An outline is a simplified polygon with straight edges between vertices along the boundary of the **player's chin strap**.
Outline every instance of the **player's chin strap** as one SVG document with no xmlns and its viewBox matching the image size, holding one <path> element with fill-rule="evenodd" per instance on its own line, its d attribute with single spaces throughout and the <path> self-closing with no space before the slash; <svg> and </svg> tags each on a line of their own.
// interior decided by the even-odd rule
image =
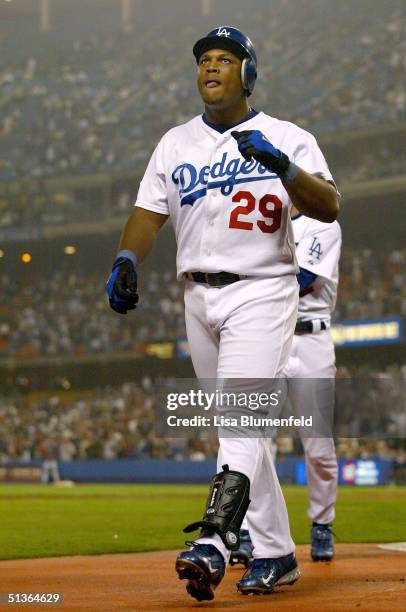
<svg viewBox="0 0 406 612">
<path fill-rule="evenodd" d="M 222 465 L 223 471 L 213 477 L 204 515 L 202 520 L 193 523 L 184 528 L 185 533 L 192 532 L 200 527 L 205 530 L 209 530 L 218 533 L 225 545 L 230 550 L 237 550 L 240 545 L 239 534 L 242 522 L 250 502 L 249 497 L 250 482 L 247 476 L 237 471 L 229 470 L 229 465 Z"/>
</svg>

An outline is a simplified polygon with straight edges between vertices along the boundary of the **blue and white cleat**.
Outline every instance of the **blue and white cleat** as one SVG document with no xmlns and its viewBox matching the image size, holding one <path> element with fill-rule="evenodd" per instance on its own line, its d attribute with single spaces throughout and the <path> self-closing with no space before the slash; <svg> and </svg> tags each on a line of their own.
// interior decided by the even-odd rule
<svg viewBox="0 0 406 612">
<path fill-rule="evenodd" d="M 323 524 L 313 523 L 311 531 L 311 556 L 314 561 L 331 561 L 334 556 L 334 539 L 332 530 L 330 524 Z"/>
<path fill-rule="evenodd" d="M 294 584 L 299 578 L 301 574 L 296 561 L 295 555 L 293 553 L 283 557 L 272 559 L 273 558 L 254 559 L 249 568 L 241 579 L 237 584 L 238 591 L 245 595 L 252 594 L 267 594 L 271 593 L 275 587 Z"/>
<path fill-rule="evenodd" d="M 176 561 L 176 570 L 181 580 L 188 580 L 186 587 L 187 592 L 193 597 L 199 601 L 210 600 L 214 599 L 214 591 L 224 576 L 225 572 L 225 562 L 223 557 L 213 545 L 195 543 L 191 542 L 191 548 L 179 554 Z"/>
<path fill-rule="evenodd" d="M 253 559 L 253 545 L 248 530 L 240 530 L 240 546 L 238 550 L 231 552 L 229 564 L 232 566 L 239 564 L 243 564 L 246 568 Z"/>
</svg>

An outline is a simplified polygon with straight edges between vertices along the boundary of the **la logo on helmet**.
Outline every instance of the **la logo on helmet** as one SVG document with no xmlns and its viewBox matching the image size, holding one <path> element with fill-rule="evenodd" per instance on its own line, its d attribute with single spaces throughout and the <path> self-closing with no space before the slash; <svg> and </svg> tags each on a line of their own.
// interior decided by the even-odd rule
<svg viewBox="0 0 406 612">
<path fill-rule="evenodd" d="M 217 32 L 217 36 L 223 36 L 227 37 L 230 36 L 230 32 L 225 28 L 223 28 L 219 27 Z"/>
</svg>

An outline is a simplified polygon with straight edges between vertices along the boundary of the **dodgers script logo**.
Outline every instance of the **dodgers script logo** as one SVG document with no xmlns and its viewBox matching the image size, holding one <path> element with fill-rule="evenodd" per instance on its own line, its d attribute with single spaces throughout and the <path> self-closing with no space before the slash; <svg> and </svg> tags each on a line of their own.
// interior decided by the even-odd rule
<svg viewBox="0 0 406 612">
<path fill-rule="evenodd" d="M 278 179 L 277 175 L 268 170 L 257 161 L 253 159 L 247 161 L 241 158 L 235 158 L 228 160 L 227 153 L 224 153 L 220 162 L 216 162 L 211 168 L 209 165 L 204 166 L 199 170 L 192 163 L 184 163 L 176 167 L 172 174 L 172 179 L 175 185 L 180 185 L 179 190 L 180 202 L 181 206 L 194 204 L 196 200 L 206 195 L 208 189 L 220 188 L 222 194 L 226 196 L 232 193 L 234 186 L 241 183 L 254 182 L 263 180 Z M 253 174 L 255 171 L 255 176 L 248 176 Z"/>
</svg>

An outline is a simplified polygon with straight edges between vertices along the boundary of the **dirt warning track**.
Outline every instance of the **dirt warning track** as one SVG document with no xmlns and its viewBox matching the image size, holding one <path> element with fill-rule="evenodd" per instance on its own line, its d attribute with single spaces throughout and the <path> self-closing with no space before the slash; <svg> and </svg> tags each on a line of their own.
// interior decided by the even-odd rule
<svg viewBox="0 0 406 612">
<path fill-rule="evenodd" d="M 183 581 L 179 581 L 174 570 L 176 551 L 169 551 L 133 554 L 67 557 L 28 560 L 0 561 L 0 592 L 63 593 L 63 604 L 56 606 L 50 605 L 10 606 L 10 610 L 44 609 L 66 610 L 81 612 L 165 610 L 182 611 L 201 609 L 218 611 L 273 610 L 292 610 L 324 612 L 339 610 L 406 610 L 406 553 L 383 550 L 372 544 L 338 544 L 336 557 L 332 563 L 314 563 L 309 560 L 309 546 L 299 546 L 296 552 L 303 577 L 293 586 L 276 589 L 273 594 L 264 596 L 243 596 L 236 592 L 235 584 L 244 571 L 240 568 L 229 568 L 226 576 L 216 592 L 216 599 L 211 602 L 198 603 L 187 595 Z"/>
</svg>

